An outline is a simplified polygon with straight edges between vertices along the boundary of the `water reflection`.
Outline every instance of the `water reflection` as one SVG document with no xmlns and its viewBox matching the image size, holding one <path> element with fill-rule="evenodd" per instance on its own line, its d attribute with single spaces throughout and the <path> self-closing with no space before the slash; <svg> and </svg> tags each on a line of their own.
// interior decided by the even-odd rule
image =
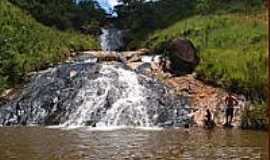
<svg viewBox="0 0 270 160">
<path fill-rule="evenodd" d="M 11 159 L 20 160 L 89 160 L 118 160 L 131 159 L 138 160 L 175 159 L 179 160 L 184 159 L 190 160 L 205 159 L 209 160 L 214 159 L 268 159 L 267 150 L 267 133 L 263 132 L 247 131 L 243 131 L 235 129 L 230 130 L 216 129 L 211 131 L 199 129 L 191 129 L 187 130 L 181 129 L 155 130 L 124 129 L 111 131 L 97 131 L 84 128 L 71 130 L 50 129 L 42 128 L 0 128 L 0 160 L 7 160 Z"/>
</svg>

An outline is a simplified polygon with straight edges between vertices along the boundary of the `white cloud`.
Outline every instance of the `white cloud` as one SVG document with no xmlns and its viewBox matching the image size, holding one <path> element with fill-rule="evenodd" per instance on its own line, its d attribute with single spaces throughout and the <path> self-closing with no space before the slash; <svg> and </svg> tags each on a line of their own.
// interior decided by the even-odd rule
<svg viewBox="0 0 270 160">
<path fill-rule="evenodd" d="M 119 4 L 118 0 L 97 0 L 100 4 L 102 7 L 107 8 L 112 8 L 116 5 Z"/>
<path fill-rule="evenodd" d="M 106 10 L 106 12 L 115 16 L 116 16 L 114 12 L 113 11 L 114 6 L 119 4 L 118 0 L 97 0 L 95 1 L 99 2 L 100 6 Z"/>
<path fill-rule="evenodd" d="M 112 7 L 118 4 L 119 4 L 118 0 L 107 0 L 109 5 Z"/>
</svg>

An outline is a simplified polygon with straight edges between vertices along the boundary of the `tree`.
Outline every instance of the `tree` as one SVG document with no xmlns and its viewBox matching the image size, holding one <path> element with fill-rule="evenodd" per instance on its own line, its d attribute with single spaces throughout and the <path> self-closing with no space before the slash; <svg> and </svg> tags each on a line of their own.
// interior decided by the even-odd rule
<svg viewBox="0 0 270 160">
<path fill-rule="evenodd" d="M 104 19 L 105 15 L 105 11 L 100 7 L 96 1 L 92 0 L 86 0 L 77 2 L 76 0 L 20 0 L 8 0 L 20 7 L 29 11 L 34 18 L 35 18 L 40 22 L 44 24 L 49 26 L 53 26 L 61 30 L 65 30 L 70 29 L 80 30 L 80 28 L 84 26 L 88 26 L 94 22 L 100 22 Z"/>
<path fill-rule="evenodd" d="M 215 6 L 217 2 L 217 0 L 197 0 L 197 4 L 196 7 L 199 13 L 204 15 L 207 14 L 208 14 L 213 11 Z"/>
</svg>

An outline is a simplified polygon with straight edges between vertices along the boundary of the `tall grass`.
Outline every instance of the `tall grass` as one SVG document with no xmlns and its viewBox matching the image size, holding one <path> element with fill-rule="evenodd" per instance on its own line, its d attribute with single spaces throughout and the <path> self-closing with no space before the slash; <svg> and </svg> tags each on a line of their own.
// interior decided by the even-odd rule
<svg viewBox="0 0 270 160">
<path fill-rule="evenodd" d="M 179 21 L 173 25 L 165 29 L 156 31 L 151 35 L 141 45 L 141 46 L 150 48 L 162 53 L 167 42 L 175 38 L 182 37 L 190 39 L 200 51 L 201 62 L 195 70 L 198 74 L 200 78 L 206 81 L 210 81 L 225 88 L 243 92 L 251 98 L 265 98 L 265 89 L 267 77 L 266 71 L 267 51 L 267 26 L 263 18 L 263 13 L 248 16 L 244 14 L 236 14 L 209 15 L 205 16 L 196 16 Z"/>
<path fill-rule="evenodd" d="M 8 0 L 1 0 L 0 3 L 0 91 L 17 83 L 23 80 L 24 75 L 28 72 L 44 68 L 50 64 L 58 62 L 65 58 L 71 51 L 91 49 L 99 48 L 96 40 L 92 37 L 83 35 L 73 32 L 61 32 L 55 29 L 46 27 L 39 23 L 33 18 L 25 12 L 7 1 Z"/>
</svg>

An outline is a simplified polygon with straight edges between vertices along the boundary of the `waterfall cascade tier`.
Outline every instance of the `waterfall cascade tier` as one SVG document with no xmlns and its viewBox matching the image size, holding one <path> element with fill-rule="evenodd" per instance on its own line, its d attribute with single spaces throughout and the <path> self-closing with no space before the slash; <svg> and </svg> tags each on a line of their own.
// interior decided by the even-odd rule
<svg viewBox="0 0 270 160">
<path fill-rule="evenodd" d="M 38 73 L 34 75 L 30 83 L 26 85 L 21 95 L 17 97 L 14 101 L 4 106 L 0 107 L 0 125 L 6 126 L 11 125 L 59 125 L 67 127 L 74 126 L 78 127 L 82 126 L 103 127 L 128 126 L 149 127 L 183 126 L 191 121 L 187 115 L 190 113 L 190 109 L 186 102 L 186 97 L 177 97 L 172 94 L 169 89 L 156 80 L 128 69 L 125 65 L 116 62 L 112 64 L 98 63 L 93 59 L 84 57 L 71 63 L 63 64 Z"/>
<path fill-rule="evenodd" d="M 119 50 L 124 47 L 124 38 L 125 32 L 116 28 L 102 28 L 102 33 L 100 37 L 101 45 L 103 51 L 114 51 Z"/>
</svg>

